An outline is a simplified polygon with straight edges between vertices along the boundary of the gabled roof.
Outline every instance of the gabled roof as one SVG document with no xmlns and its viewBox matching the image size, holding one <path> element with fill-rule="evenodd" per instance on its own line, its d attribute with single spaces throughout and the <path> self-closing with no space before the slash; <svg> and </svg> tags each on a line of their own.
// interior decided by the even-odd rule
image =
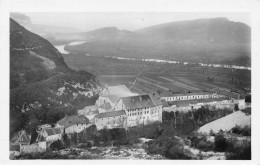
<svg viewBox="0 0 260 165">
<path fill-rule="evenodd" d="M 130 109 L 144 108 L 149 107 L 153 107 L 159 105 L 161 105 L 161 102 L 158 100 L 157 102 L 156 99 L 149 95 L 140 95 L 138 96 L 134 96 L 126 97 L 122 98 L 122 100 L 124 104 L 125 105 L 127 110 Z"/>
<path fill-rule="evenodd" d="M 46 138 L 44 136 L 40 135 L 39 134 L 38 141 L 38 142 L 42 142 L 46 141 Z"/>
<path fill-rule="evenodd" d="M 128 94 L 132 94 L 132 92 L 124 85 L 118 85 L 116 86 L 110 86 L 105 88 L 104 91 L 105 93 L 103 94 L 108 95 L 118 95 L 123 93 Z"/>
<path fill-rule="evenodd" d="M 117 116 L 126 115 L 126 114 L 125 110 L 120 110 L 118 111 L 113 111 L 101 113 L 95 116 L 95 118 L 102 118 L 113 117 Z"/>
<path fill-rule="evenodd" d="M 26 135 L 28 134 L 24 131 L 20 131 L 18 137 L 18 142 L 21 143 L 30 143 L 30 139 L 29 135 Z"/>
<path fill-rule="evenodd" d="M 89 122 L 89 121 L 85 116 L 81 115 L 82 116 L 76 115 L 72 115 L 70 116 L 66 116 L 57 122 L 60 125 L 65 127 L 66 128 L 76 124 L 88 124 Z"/>
<path fill-rule="evenodd" d="M 78 114 L 80 112 L 89 112 L 97 110 L 99 108 L 95 105 L 90 105 L 92 106 L 87 106 L 80 110 L 78 110 Z"/>
<path fill-rule="evenodd" d="M 106 110 L 108 110 L 112 109 L 112 107 L 110 103 L 105 103 L 102 105 L 98 107 L 104 109 Z"/>
<path fill-rule="evenodd" d="M 50 136 L 51 136 L 56 134 L 54 130 L 52 129 L 54 128 L 49 128 L 45 129 L 45 131 L 49 137 Z"/>
<path fill-rule="evenodd" d="M 112 103 L 116 103 L 121 97 L 120 97 L 116 95 L 106 95 L 108 96 L 104 96 L 107 97 Z M 123 96 L 123 95 L 122 94 L 122 96 Z"/>
<path fill-rule="evenodd" d="M 53 128 L 53 129 L 56 135 L 57 134 L 61 134 L 62 132 L 61 128 Z"/>
</svg>

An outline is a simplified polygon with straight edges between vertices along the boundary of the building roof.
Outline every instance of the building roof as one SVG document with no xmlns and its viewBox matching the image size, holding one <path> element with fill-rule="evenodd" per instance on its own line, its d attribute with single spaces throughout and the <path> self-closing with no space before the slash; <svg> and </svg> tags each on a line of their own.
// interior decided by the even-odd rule
<svg viewBox="0 0 260 165">
<path fill-rule="evenodd" d="M 240 99 L 240 94 L 238 93 L 233 92 L 220 88 L 214 88 L 216 89 L 211 90 L 219 94 L 227 96 L 232 98 L 239 99 Z"/>
<path fill-rule="evenodd" d="M 133 93 L 124 85 L 118 85 L 116 86 L 110 86 L 105 88 L 104 91 L 104 95 L 117 95 L 123 93 Z"/>
<path fill-rule="evenodd" d="M 112 109 L 112 107 L 110 103 L 105 103 L 102 105 L 98 107 L 104 109 L 106 110 L 108 110 Z"/>
<path fill-rule="evenodd" d="M 107 97 L 112 103 L 116 103 L 121 97 L 116 95 L 108 95 L 104 96 Z"/>
<path fill-rule="evenodd" d="M 66 116 L 57 122 L 60 125 L 65 127 L 66 128 L 76 124 L 88 124 L 89 122 L 89 121 L 85 116 L 81 115 L 80 116 L 78 115 L 73 115 L 69 116 Z"/>
<path fill-rule="evenodd" d="M 127 110 L 130 109 L 144 108 L 149 107 L 153 107 L 161 104 L 161 102 L 160 101 L 156 101 L 156 99 L 149 95 L 141 95 L 137 96 L 133 96 L 127 97 L 122 98 L 122 100 L 124 104 L 125 105 Z"/>
<path fill-rule="evenodd" d="M 200 95 L 204 95 L 213 94 L 213 92 L 198 92 L 190 93 L 176 94 L 172 94 L 168 92 L 164 93 L 163 93 L 159 96 L 164 97 L 170 97 L 183 96 L 187 96 Z"/>
<path fill-rule="evenodd" d="M 106 87 L 103 91 L 103 96 L 106 96 L 111 95 L 119 97 L 119 98 L 124 97 L 138 95 L 134 93 L 133 93 L 124 85 L 116 85 L 118 86 L 114 86 Z"/>
<path fill-rule="evenodd" d="M 38 129 L 40 129 L 51 128 L 51 125 L 49 124 L 44 124 L 39 126 L 38 125 Z"/>
<path fill-rule="evenodd" d="M 27 133 L 23 130 L 24 131 L 20 131 L 18 135 L 18 142 L 21 143 L 30 143 L 30 138 L 28 134 L 27 136 Z"/>
<path fill-rule="evenodd" d="M 87 106 L 80 110 L 78 110 L 78 113 L 82 112 L 83 113 L 94 111 L 98 109 L 97 105 L 90 105 L 92 106 Z"/>
<path fill-rule="evenodd" d="M 125 110 L 120 110 L 118 111 L 113 111 L 101 113 L 95 116 L 95 118 L 102 118 L 113 117 L 117 116 L 126 115 L 126 114 Z"/>
<path fill-rule="evenodd" d="M 213 98 L 203 99 L 187 100 L 173 101 L 169 102 L 169 105 L 184 106 L 190 106 L 188 105 L 193 104 L 204 103 L 217 101 L 230 100 L 228 97 L 221 97 L 219 98 Z"/>
<path fill-rule="evenodd" d="M 48 135 L 49 136 L 55 135 L 56 134 L 53 128 L 49 128 L 45 129 L 45 131 Z"/>
<path fill-rule="evenodd" d="M 92 111 L 85 115 L 85 116 L 92 115 L 99 114 L 99 111 L 97 110 L 93 111 Z"/>
<path fill-rule="evenodd" d="M 42 142 L 46 141 L 46 138 L 44 136 L 40 135 L 39 134 L 38 141 L 38 142 Z"/>
</svg>

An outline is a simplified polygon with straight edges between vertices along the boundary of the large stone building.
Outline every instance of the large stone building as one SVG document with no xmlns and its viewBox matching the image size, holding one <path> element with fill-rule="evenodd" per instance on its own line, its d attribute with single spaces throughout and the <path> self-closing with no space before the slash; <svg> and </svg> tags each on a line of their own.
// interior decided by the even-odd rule
<svg viewBox="0 0 260 165">
<path fill-rule="evenodd" d="M 115 111 L 125 110 L 126 116 L 126 123 L 127 127 L 131 127 L 141 125 L 145 125 L 154 122 L 159 121 L 157 122 L 162 122 L 162 103 L 158 100 L 154 99 L 152 96 L 148 95 L 138 95 L 140 96 L 136 96 L 124 97 L 119 100 L 115 106 Z"/>
</svg>

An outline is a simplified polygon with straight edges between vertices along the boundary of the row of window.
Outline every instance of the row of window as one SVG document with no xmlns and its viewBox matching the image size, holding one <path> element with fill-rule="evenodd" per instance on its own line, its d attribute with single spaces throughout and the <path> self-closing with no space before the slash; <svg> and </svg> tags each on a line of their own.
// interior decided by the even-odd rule
<svg viewBox="0 0 260 165">
<path fill-rule="evenodd" d="M 103 118 L 100 120 L 107 119 L 109 120 L 110 119 L 116 119 L 116 117 L 119 118 L 123 118 L 123 116 L 116 116 L 114 117 L 107 118 Z"/>
<path fill-rule="evenodd" d="M 137 121 L 137 119 L 130 119 L 127 121 Z M 140 121 L 142 118 L 142 117 L 140 117 Z M 147 118 L 145 117 L 143 117 L 143 119 Z M 148 116 L 147 119 L 149 118 Z"/>
<path fill-rule="evenodd" d="M 141 115 L 143 114 L 143 112 L 137 112 L 135 113 L 129 113 L 128 116 L 132 116 Z M 149 112 L 150 111 L 145 111 L 144 110 L 144 114 L 148 114 Z"/>
<path fill-rule="evenodd" d="M 114 122 L 101 123 L 100 124 L 101 126 L 106 125 L 112 124 L 116 124 L 115 120 Z"/>
<path fill-rule="evenodd" d="M 190 99 L 194 99 L 207 98 L 210 96 L 208 95 L 198 95 L 194 96 L 187 96 L 173 97 L 169 97 L 163 98 L 167 101 L 178 100 Z"/>
<path fill-rule="evenodd" d="M 145 107 L 147 108 L 140 108 L 128 110 L 126 111 L 130 112 L 134 112 L 146 110 L 149 110 L 149 107 Z"/>
</svg>

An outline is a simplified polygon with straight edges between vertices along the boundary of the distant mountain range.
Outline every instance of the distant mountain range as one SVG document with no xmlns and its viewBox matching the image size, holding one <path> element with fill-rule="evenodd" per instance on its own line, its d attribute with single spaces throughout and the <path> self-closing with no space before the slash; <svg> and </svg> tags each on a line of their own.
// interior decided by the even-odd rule
<svg viewBox="0 0 260 165">
<path fill-rule="evenodd" d="M 84 71 L 77 72 L 68 68 L 62 56 L 59 52 L 50 42 L 27 30 L 12 19 L 10 19 L 10 122 L 11 133 L 19 130 L 22 128 L 31 128 L 33 124 L 45 124 L 46 120 L 51 123 L 61 118 L 67 113 L 75 113 L 77 109 L 80 109 L 86 106 L 94 103 L 97 97 L 98 83 L 94 75 L 91 74 Z M 47 119 L 46 116 L 50 115 Z"/>
<path fill-rule="evenodd" d="M 184 21 L 167 23 L 149 27 L 137 30 L 138 33 L 147 35 L 147 36 L 159 39 L 168 40 L 178 43 L 196 44 L 200 43 L 217 44 L 247 44 L 251 42 L 251 37 L 250 33 L 251 33 L 250 27 L 245 24 L 237 22 L 230 21 L 226 18 L 216 18 L 212 19 L 201 19 L 189 21 Z"/>
<path fill-rule="evenodd" d="M 88 54 L 94 56 L 111 56 L 133 58 L 148 58 L 178 61 L 200 63 L 209 63 L 234 65 L 251 66 L 251 28 L 247 25 L 243 23 L 231 21 L 226 18 L 209 18 L 207 19 L 201 19 L 185 21 L 171 22 L 148 27 L 134 31 L 120 30 L 115 27 L 106 27 L 87 32 L 79 32 L 63 33 L 62 31 L 55 33 L 49 33 L 43 36 L 46 39 L 55 45 L 66 45 L 65 49 L 71 52 L 84 54 Z M 67 45 L 68 44 L 76 41 L 88 41 L 83 44 L 77 45 Z M 27 23 L 30 21 L 22 21 Z"/>
<path fill-rule="evenodd" d="M 76 37 L 69 41 L 70 42 L 76 40 L 87 41 L 86 43 L 79 45 L 69 45 L 64 48 L 70 51 L 90 54 L 96 56 L 116 56 L 123 57 L 146 58 L 152 58 L 170 60 L 196 62 L 212 63 L 229 64 L 249 66 L 251 65 L 251 28 L 247 25 L 242 23 L 230 21 L 225 18 L 213 18 L 211 19 L 200 19 L 196 20 L 167 23 L 144 28 L 133 32 L 124 30 L 120 30 L 114 27 L 108 27 L 84 33 L 78 34 L 65 34 L 66 38 L 70 38 L 70 35 Z M 59 34 L 59 38 L 61 39 L 63 34 Z M 52 42 L 56 41 L 50 40 Z"/>
</svg>

